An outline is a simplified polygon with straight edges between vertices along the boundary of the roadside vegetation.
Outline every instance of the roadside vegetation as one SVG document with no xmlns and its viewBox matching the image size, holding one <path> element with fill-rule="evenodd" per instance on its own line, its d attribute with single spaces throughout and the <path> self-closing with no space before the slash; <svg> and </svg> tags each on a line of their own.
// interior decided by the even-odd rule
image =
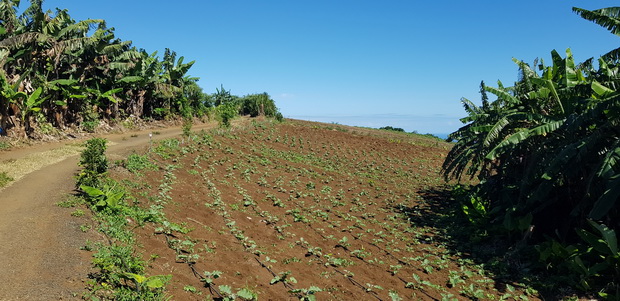
<svg viewBox="0 0 620 301">
<path fill-rule="evenodd" d="M 457 141 L 443 165 L 443 174 L 448 179 L 476 178 L 479 182 L 472 186 L 455 186 L 455 196 L 461 201 L 462 211 L 471 222 L 471 233 L 485 241 L 501 240 L 507 243 L 507 256 L 524 262 L 517 274 L 534 269 L 548 279 L 542 286 L 548 291 L 556 291 L 565 286 L 573 287 L 582 293 L 613 300 L 620 300 L 620 253 L 617 233 L 620 229 L 620 214 L 618 200 L 620 196 L 620 59 L 620 48 L 613 50 L 596 60 L 592 58 L 577 64 L 569 48 L 563 57 L 554 50 L 551 54 L 552 61 L 547 64 L 542 60 L 530 64 L 514 59 L 519 69 L 519 78 L 513 87 L 506 87 L 499 81 L 497 88 L 481 84 L 481 107 L 463 98 L 468 116 L 462 119 L 465 125 L 449 137 Z M 593 11 L 574 8 L 575 13 L 606 28 L 616 35 L 620 35 L 620 8 L 612 7 Z M 493 94 L 498 98 L 490 102 L 487 94 Z"/>
<path fill-rule="evenodd" d="M 88 300 L 165 300 L 164 288 L 166 283 L 170 280 L 171 275 L 145 275 L 146 263 L 137 252 L 135 235 L 131 229 L 136 226 L 143 226 L 146 222 L 161 223 L 164 219 L 163 214 L 156 208 L 141 208 L 121 185 L 107 175 L 108 161 L 105 155 L 107 140 L 100 138 L 94 138 L 87 141 L 79 163 L 83 169 L 77 178 L 77 188 L 82 192 L 81 196 L 58 204 L 65 207 L 77 207 L 72 216 L 84 216 L 81 207 L 86 206 L 91 212 L 98 232 L 102 234 L 105 239 L 97 242 L 86 242 L 83 249 L 94 252 L 92 262 L 95 272 L 87 283 L 89 291 L 81 297 Z M 84 227 L 82 231 L 89 231 L 91 227 Z"/>
</svg>

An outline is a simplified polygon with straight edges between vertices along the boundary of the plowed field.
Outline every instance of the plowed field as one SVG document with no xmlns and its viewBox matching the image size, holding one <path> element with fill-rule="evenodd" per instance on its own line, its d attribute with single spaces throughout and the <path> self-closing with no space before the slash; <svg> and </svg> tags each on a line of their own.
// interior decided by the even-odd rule
<svg viewBox="0 0 620 301">
<path fill-rule="evenodd" d="M 446 232 L 425 221 L 430 205 L 450 201 L 437 195 L 444 184 L 439 175 L 440 166 L 451 145 L 440 140 L 417 135 L 298 121 L 277 122 L 250 120 L 230 130 L 218 129 L 194 133 L 191 138 L 166 139 L 136 153 L 148 157 L 155 166 L 129 170 L 119 167 L 113 168 L 110 174 L 130 189 L 140 206 L 162 206 L 167 222 L 165 226 L 148 224 L 136 228 L 140 251 L 149 263 L 148 275 L 173 275 L 166 289 L 173 300 L 209 300 L 237 294 L 257 294 L 260 300 L 400 300 L 462 300 L 488 297 L 513 299 L 527 294 L 510 285 L 499 284 L 483 268 L 445 244 Z"/>
</svg>

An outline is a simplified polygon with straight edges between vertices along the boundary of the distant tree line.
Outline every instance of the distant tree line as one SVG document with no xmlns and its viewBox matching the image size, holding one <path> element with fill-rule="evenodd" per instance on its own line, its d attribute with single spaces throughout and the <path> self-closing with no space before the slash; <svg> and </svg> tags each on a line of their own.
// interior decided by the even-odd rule
<svg viewBox="0 0 620 301">
<path fill-rule="evenodd" d="M 389 126 L 385 126 L 378 129 L 383 130 L 398 132 L 406 133 L 406 131 L 402 128 L 395 127 Z M 428 133 L 426 134 L 421 134 L 415 130 L 409 133 L 414 134 L 415 134 L 428 137 L 442 140 L 441 138 L 433 134 Z"/>
<path fill-rule="evenodd" d="M 226 103 L 236 109 L 238 114 L 280 116 L 272 99 L 266 93 L 249 95 L 242 97 L 234 96 L 222 88 L 211 94 L 205 93 L 197 83 L 198 79 L 188 74 L 195 61 L 185 62 L 184 58 L 166 47 L 162 58 L 155 52 L 151 53 L 133 46 L 131 41 L 123 41 L 115 36 L 113 27 L 108 27 L 105 21 L 100 19 L 74 20 L 65 8 L 53 11 L 42 11 L 43 0 L 30 0 L 30 6 L 18 14 L 21 0 L 0 0 L 0 127 L 3 134 L 33 137 L 37 132 L 43 132 L 71 127 L 92 131 L 101 120 L 115 121 L 131 117 L 143 119 L 162 119 L 178 116 L 204 116 L 209 112 L 216 112 L 215 107 Z"/>
<path fill-rule="evenodd" d="M 404 129 L 390 126 L 383 126 L 385 127 L 381 127 L 378 129 L 385 130 L 400 132 L 405 132 L 405 130 Z"/>
</svg>

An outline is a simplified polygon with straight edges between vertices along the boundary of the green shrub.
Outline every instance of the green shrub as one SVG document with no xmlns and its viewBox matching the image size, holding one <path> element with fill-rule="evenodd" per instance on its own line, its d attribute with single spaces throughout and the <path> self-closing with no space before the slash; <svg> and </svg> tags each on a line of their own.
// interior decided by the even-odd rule
<svg viewBox="0 0 620 301">
<path fill-rule="evenodd" d="M 220 105 L 218 108 L 218 116 L 220 120 L 220 126 L 225 127 L 230 127 L 231 123 L 230 123 L 232 119 L 234 119 L 238 114 L 238 110 L 236 105 L 232 103 L 225 103 L 227 104 Z"/>
<path fill-rule="evenodd" d="M 79 187 L 83 185 L 94 187 L 100 186 L 100 182 L 103 174 L 107 171 L 108 165 L 108 161 L 105 155 L 107 140 L 100 138 L 92 138 L 86 142 L 86 149 L 82 152 L 79 164 L 83 168 L 78 176 L 76 185 Z"/>
<path fill-rule="evenodd" d="M 90 110 L 83 112 L 84 120 L 82 123 L 82 128 L 86 131 L 90 133 L 94 133 L 95 130 L 99 124 L 99 118 L 98 114 L 94 111 Z"/>
<path fill-rule="evenodd" d="M 251 94 L 246 96 L 242 99 L 242 103 L 241 114 L 245 115 L 249 115 L 252 117 L 261 116 L 274 117 L 278 119 L 279 114 L 281 120 L 281 115 L 278 110 L 273 99 L 266 93 L 261 94 Z"/>
<path fill-rule="evenodd" d="M 183 136 L 188 137 L 190 136 L 193 123 L 192 117 L 185 117 L 184 119 L 183 117 L 183 122 L 182 126 Z"/>
</svg>

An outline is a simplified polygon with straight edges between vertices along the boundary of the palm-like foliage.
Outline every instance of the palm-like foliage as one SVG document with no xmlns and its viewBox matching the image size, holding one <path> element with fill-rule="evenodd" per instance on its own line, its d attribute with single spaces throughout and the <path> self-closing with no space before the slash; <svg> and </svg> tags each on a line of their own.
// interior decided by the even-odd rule
<svg viewBox="0 0 620 301">
<path fill-rule="evenodd" d="M 92 120 L 132 116 L 139 117 L 162 117 L 172 113 L 196 112 L 204 109 L 207 96 L 196 84 L 197 79 L 186 75 L 194 62 L 184 63 L 182 57 L 176 60 L 176 53 L 167 48 L 163 59 L 131 46 L 131 41 L 122 41 L 114 37 L 114 29 L 107 27 L 104 20 L 92 20 L 74 21 L 66 10 L 56 9 L 55 13 L 42 11 L 43 0 L 30 0 L 30 6 L 18 15 L 20 0 L 0 0 L 0 81 L 2 90 L 0 94 L 0 126 L 8 133 L 21 131 L 29 135 L 35 133 L 29 125 L 35 114 L 39 122 L 48 122 L 59 127 L 75 124 L 80 125 L 87 119 Z M 40 88 L 46 97 L 41 103 L 37 103 L 38 110 L 24 114 L 23 110 L 27 97 Z"/>
<path fill-rule="evenodd" d="M 517 61 L 523 78 L 512 88 L 483 86 L 483 90 L 497 95 L 497 101 L 477 106 L 467 100 L 462 100 L 469 115 L 461 121 L 469 123 L 449 136 L 458 141 L 444 163 L 443 171 L 447 178 L 460 178 L 464 175 L 479 176 L 490 202 L 502 209 L 497 211 L 503 218 L 510 214 L 525 216 L 529 212 L 541 214 L 533 220 L 540 227 L 551 231 L 546 234 L 553 234 L 556 230 L 565 235 L 570 227 L 583 224 L 585 220 L 569 219 L 569 214 L 587 216 L 598 219 L 611 218 L 611 206 L 620 195 L 612 190 L 599 191 L 598 184 L 616 180 L 615 154 L 619 135 L 617 114 L 620 96 L 617 91 L 602 84 L 618 81 L 608 76 L 617 72 L 601 58 L 600 69 L 588 77 L 584 76 L 582 70 L 576 68 L 569 50 L 566 58 L 562 59 L 556 53 L 552 53 L 554 65 L 547 67 L 541 64 L 542 74 L 538 75 L 525 63 Z M 548 211 L 563 208 L 566 215 L 555 222 L 547 218 Z M 603 193 L 607 196 L 599 201 Z"/>
<path fill-rule="evenodd" d="M 591 59 L 576 65 L 569 49 L 563 59 L 556 51 L 551 52 L 552 65 L 546 66 L 542 61 L 531 66 L 515 59 L 520 71 L 520 77 L 513 87 L 504 87 L 500 82 L 496 88 L 482 85 L 482 105 L 478 106 L 463 98 L 463 103 L 468 116 L 462 119 L 465 125 L 449 136 L 457 142 L 443 164 L 444 177 L 461 180 L 462 176 L 477 177 L 480 181 L 473 191 L 486 209 L 487 220 L 508 232 L 532 231 L 535 241 L 554 239 L 568 243 L 584 242 L 582 232 L 591 225 L 603 229 L 598 223 L 607 225 L 606 236 L 612 237 L 609 233 L 620 229 L 620 61 L 614 53 L 617 49 L 599 59 L 597 69 Z M 589 277 L 605 275 L 604 268 L 613 281 L 620 280 L 620 267 L 616 264 L 592 263 L 592 271 L 580 258 L 578 253 L 589 254 L 597 246 L 570 253 L 584 280 Z M 574 9 L 583 17 L 605 27 L 617 35 L 620 30 L 619 7 L 593 11 Z M 545 258 L 557 251 L 548 247 L 543 253 Z M 498 99 L 489 103 L 486 93 L 494 94 Z M 587 243 L 597 240 L 588 235 Z M 583 288 L 588 288 L 587 280 L 581 284 Z M 612 258 L 619 258 L 620 254 L 612 254 Z M 590 256 L 595 263 L 597 256 Z"/>
<path fill-rule="evenodd" d="M 587 20 L 592 21 L 597 24 L 609 30 L 614 35 L 620 36 L 620 7 L 612 7 L 604 8 L 592 11 L 580 8 L 573 7 L 573 11 L 583 18 Z M 617 60 L 620 59 L 620 48 L 615 48 L 617 49 L 612 50 L 603 56 L 604 58 Z"/>
</svg>

